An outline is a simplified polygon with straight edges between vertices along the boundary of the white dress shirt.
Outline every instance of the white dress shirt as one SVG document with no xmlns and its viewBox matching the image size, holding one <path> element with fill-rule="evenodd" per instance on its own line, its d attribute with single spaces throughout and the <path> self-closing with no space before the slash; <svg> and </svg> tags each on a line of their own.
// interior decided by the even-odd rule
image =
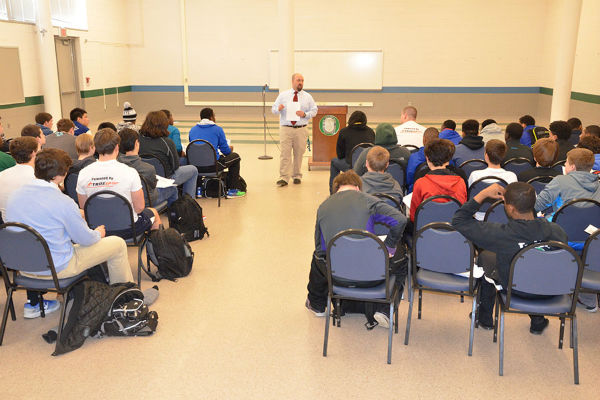
<svg viewBox="0 0 600 400">
<path fill-rule="evenodd" d="M 298 94 L 298 101 L 300 104 L 300 110 L 306 114 L 304 117 L 300 117 L 294 126 L 302 126 L 307 125 L 311 118 L 317 114 L 318 109 L 311 95 L 302 90 Z M 280 93 L 272 107 L 272 114 L 280 114 L 280 125 L 292 126 L 291 121 L 285 119 L 286 115 L 286 109 L 278 110 L 280 104 L 283 104 L 285 108 L 289 102 L 292 102 L 294 95 L 294 89 L 290 89 Z"/>
</svg>

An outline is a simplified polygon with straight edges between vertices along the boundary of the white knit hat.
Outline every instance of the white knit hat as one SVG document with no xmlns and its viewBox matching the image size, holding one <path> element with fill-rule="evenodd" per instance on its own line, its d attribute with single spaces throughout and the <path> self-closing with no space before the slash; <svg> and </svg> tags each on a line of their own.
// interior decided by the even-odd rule
<svg viewBox="0 0 600 400">
<path fill-rule="evenodd" d="M 135 121 L 137 118 L 137 114 L 135 110 L 131 105 L 129 102 L 124 102 L 123 107 L 124 105 L 123 116 L 123 120 L 126 121 Z"/>
</svg>

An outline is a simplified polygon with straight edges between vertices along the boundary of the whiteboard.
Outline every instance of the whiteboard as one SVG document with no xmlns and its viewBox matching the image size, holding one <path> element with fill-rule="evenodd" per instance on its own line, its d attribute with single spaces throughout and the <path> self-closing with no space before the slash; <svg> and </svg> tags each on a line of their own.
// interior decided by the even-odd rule
<svg viewBox="0 0 600 400">
<path fill-rule="evenodd" d="M 306 89 L 339 90 L 381 90 L 383 85 L 383 50 L 354 51 L 344 50 L 296 50 L 295 55 L 295 66 L 294 71 L 303 74 L 305 81 Z M 278 90 L 278 50 L 269 50 L 269 88 Z M 288 80 L 291 82 L 291 75 Z"/>
</svg>

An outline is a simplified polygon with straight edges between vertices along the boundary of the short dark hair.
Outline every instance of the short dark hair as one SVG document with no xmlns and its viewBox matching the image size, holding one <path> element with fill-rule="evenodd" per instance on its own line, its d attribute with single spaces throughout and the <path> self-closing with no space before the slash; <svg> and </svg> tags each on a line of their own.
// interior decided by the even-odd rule
<svg viewBox="0 0 600 400">
<path fill-rule="evenodd" d="M 63 150 L 53 148 L 49 148 L 41 151 L 36 155 L 34 173 L 36 178 L 44 180 L 49 182 L 57 176 L 66 175 L 72 163 L 70 156 Z"/>
<path fill-rule="evenodd" d="M 75 122 L 79 118 L 81 118 L 85 115 L 83 114 L 87 114 L 87 111 L 81 108 L 75 108 L 70 111 L 70 119 Z"/>
<path fill-rule="evenodd" d="M 492 123 L 496 124 L 496 121 L 492 119 L 488 119 L 484 120 L 481 124 L 481 127 L 482 129 L 488 125 L 492 124 Z"/>
<path fill-rule="evenodd" d="M 549 138 L 541 138 L 535 142 L 532 148 L 533 154 L 535 160 L 540 166 L 545 167 L 551 167 L 556 161 L 558 154 L 558 144 L 553 140 Z"/>
<path fill-rule="evenodd" d="M 485 145 L 485 153 L 488 157 L 491 164 L 497 165 L 501 164 L 506 154 L 507 148 L 506 144 L 502 141 L 497 139 L 490 139 Z"/>
<path fill-rule="evenodd" d="M 41 128 L 38 126 L 34 124 L 29 124 L 22 128 L 21 132 L 21 136 L 28 136 L 32 137 L 37 138 L 41 137 L 42 133 Z"/>
<path fill-rule="evenodd" d="M 506 138 L 508 138 L 516 140 L 520 140 L 522 136 L 523 132 L 523 127 L 518 123 L 514 122 L 509 124 L 508 124 L 505 131 Z"/>
<path fill-rule="evenodd" d="M 575 117 L 573 117 L 569 119 L 568 118 L 567 122 L 572 130 L 576 130 L 580 128 L 582 125 L 582 123 L 580 119 Z"/>
<path fill-rule="evenodd" d="M 111 122 L 103 122 L 101 123 L 100 123 L 97 129 L 98 131 L 105 128 L 109 128 L 115 131 L 116 133 L 117 129 L 116 126 Z"/>
<path fill-rule="evenodd" d="M 367 123 L 367 117 L 365 113 L 361 111 L 358 110 L 353 112 L 350 116 L 348 120 L 348 126 L 349 126 L 357 124 L 366 125 Z"/>
<path fill-rule="evenodd" d="M 357 186 L 362 191 L 362 182 L 360 178 L 355 171 L 351 169 L 341 173 L 335 177 L 332 187 L 332 193 L 335 193 L 339 190 L 340 186 L 348 185 Z"/>
<path fill-rule="evenodd" d="M 67 132 L 71 129 L 75 127 L 74 124 L 71 120 L 67 119 L 60 119 L 57 123 L 57 130 L 60 132 Z"/>
<path fill-rule="evenodd" d="M 586 134 L 598 137 L 600 137 L 600 126 L 596 125 L 590 125 L 585 128 L 585 130 Z"/>
<path fill-rule="evenodd" d="M 569 125 L 566 121 L 554 121 L 549 125 L 549 129 L 552 134 L 556 135 L 558 139 L 564 141 L 568 140 L 571 134 L 571 129 Z"/>
<path fill-rule="evenodd" d="M 19 164 L 27 163 L 31 160 L 32 154 L 38 150 L 38 142 L 32 137 L 24 136 L 26 137 L 17 137 L 10 141 L 9 148 L 11 155 L 15 160 Z"/>
<path fill-rule="evenodd" d="M 581 137 L 581 138 L 577 146 L 577 148 L 583 148 L 587 149 L 591 151 L 595 154 L 600 154 L 600 138 L 599 138 L 595 136 L 588 135 Z"/>
<path fill-rule="evenodd" d="M 105 128 L 100 130 L 95 134 L 94 139 L 94 145 L 98 154 L 103 155 L 107 154 L 111 154 L 115 150 L 116 146 L 120 144 L 120 137 L 116 132 L 109 128 Z"/>
<path fill-rule="evenodd" d="M 168 127 L 169 121 L 166 115 L 161 111 L 150 111 L 147 115 L 145 120 L 140 130 L 140 134 L 144 136 L 154 138 L 165 137 L 169 136 Z"/>
<path fill-rule="evenodd" d="M 47 122 L 53 119 L 52 115 L 48 113 L 44 112 L 43 112 L 36 114 L 35 119 L 36 123 L 42 125 Z"/>
<path fill-rule="evenodd" d="M 456 122 L 452 120 L 448 119 L 449 120 L 445 120 L 442 124 L 442 130 L 447 129 L 455 130 L 456 128 Z"/>
<path fill-rule="evenodd" d="M 139 140 L 139 136 L 138 132 L 132 129 L 128 128 L 123 128 L 118 134 L 120 138 L 120 152 L 124 154 L 129 151 L 133 151 L 135 147 L 135 143 Z"/>
<path fill-rule="evenodd" d="M 506 186 L 504 196 L 505 205 L 511 205 L 520 213 L 524 214 L 529 212 L 533 213 L 536 200 L 536 192 L 532 185 L 524 182 L 514 182 Z"/>
<path fill-rule="evenodd" d="M 468 119 L 462 123 L 462 130 L 465 135 L 476 136 L 479 134 L 479 122 L 476 120 L 472 119 Z"/>
<path fill-rule="evenodd" d="M 214 118 L 214 111 L 210 108 L 203 108 L 200 113 L 200 118 L 203 119 L 209 119 Z"/>
<path fill-rule="evenodd" d="M 451 141 L 444 139 L 432 139 L 425 147 L 424 152 L 426 157 L 433 165 L 437 167 L 442 166 L 447 163 L 451 160 L 454 154 L 455 150 L 455 146 Z"/>
<path fill-rule="evenodd" d="M 527 126 L 534 125 L 535 125 L 535 119 L 530 115 L 525 115 L 519 118 L 519 123 L 524 124 Z"/>
</svg>

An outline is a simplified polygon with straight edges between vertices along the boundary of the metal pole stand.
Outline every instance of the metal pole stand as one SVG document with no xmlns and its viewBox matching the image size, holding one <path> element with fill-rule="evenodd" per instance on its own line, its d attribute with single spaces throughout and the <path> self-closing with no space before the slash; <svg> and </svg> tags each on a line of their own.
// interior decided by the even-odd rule
<svg viewBox="0 0 600 400">
<path fill-rule="evenodd" d="M 263 104 L 263 122 L 264 144 L 264 155 L 259 156 L 258 159 L 261 160 L 268 160 L 273 159 L 273 157 L 268 155 L 267 156 L 266 145 L 266 131 L 267 127 L 266 114 L 266 109 L 265 94 L 267 85 L 263 86 L 262 94 Z"/>
</svg>

